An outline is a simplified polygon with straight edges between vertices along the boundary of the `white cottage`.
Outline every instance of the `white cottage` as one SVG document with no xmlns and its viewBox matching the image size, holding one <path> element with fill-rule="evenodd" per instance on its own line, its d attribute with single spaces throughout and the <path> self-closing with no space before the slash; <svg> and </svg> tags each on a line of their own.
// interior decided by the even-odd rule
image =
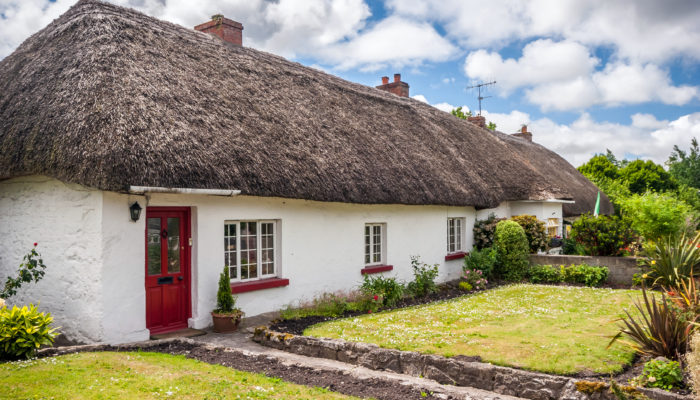
<svg viewBox="0 0 700 400">
<path fill-rule="evenodd" d="M 48 267 L 44 280 L 28 287 L 10 303 L 41 302 L 41 308 L 52 312 L 66 337 L 75 341 L 116 343 L 147 339 L 149 334 L 210 325 L 219 273 L 225 264 L 231 269 L 231 287 L 248 317 L 322 293 L 351 289 L 368 273 L 385 273 L 410 280 L 410 255 L 419 255 L 427 263 L 440 263 L 440 281 L 459 277 L 464 253 L 471 248 L 473 222 L 493 212 L 500 216 L 532 214 L 559 227 L 563 217 L 592 210 L 598 189 L 560 157 L 527 139 L 490 131 L 402 95 L 409 87 L 398 78 L 377 89 L 359 85 L 264 52 L 241 46 L 241 25 L 222 17 L 197 27 L 201 32 L 161 21 L 134 11 L 93 0 L 84 0 L 28 40 L 0 63 L 0 243 L 0 279 L 14 272 L 22 257 L 36 241 Z"/>
</svg>

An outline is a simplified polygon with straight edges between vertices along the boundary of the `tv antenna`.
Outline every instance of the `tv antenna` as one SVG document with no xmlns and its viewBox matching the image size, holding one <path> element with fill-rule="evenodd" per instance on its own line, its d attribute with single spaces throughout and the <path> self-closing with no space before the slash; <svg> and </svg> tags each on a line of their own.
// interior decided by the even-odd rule
<svg viewBox="0 0 700 400">
<path fill-rule="evenodd" d="M 488 82 L 484 83 L 484 82 L 471 86 L 467 87 L 467 89 L 471 89 L 476 88 L 478 89 L 478 95 L 479 111 L 478 115 L 481 116 L 482 110 L 481 103 L 483 99 L 493 97 L 491 96 L 483 96 L 481 95 L 481 91 L 482 87 L 483 87 L 496 84 L 496 81 L 491 81 L 493 82 Z"/>
</svg>

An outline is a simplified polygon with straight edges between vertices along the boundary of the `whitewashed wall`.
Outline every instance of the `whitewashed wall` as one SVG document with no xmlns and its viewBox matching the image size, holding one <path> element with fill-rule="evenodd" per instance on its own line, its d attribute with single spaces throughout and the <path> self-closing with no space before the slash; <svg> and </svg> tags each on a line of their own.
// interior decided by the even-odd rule
<svg viewBox="0 0 700 400">
<path fill-rule="evenodd" d="M 7 300 L 11 304 L 22 305 L 30 303 L 40 303 L 39 310 L 51 312 L 56 320 L 54 326 L 60 326 L 69 339 L 85 342 L 101 341 L 103 334 L 101 323 L 103 316 L 101 260 L 102 252 L 102 192 L 77 185 L 68 185 L 56 180 L 42 177 L 24 177 L 0 182 L 0 245 L 0 281 L 3 285 L 7 275 L 14 277 L 24 255 L 29 252 L 34 242 L 38 242 L 37 250 L 42 256 L 47 267 L 45 277 L 38 283 L 25 283 L 16 296 Z"/>
<path fill-rule="evenodd" d="M 224 264 L 223 225 L 226 220 L 267 219 L 279 220 L 280 245 L 279 276 L 290 279 L 290 286 L 239 294 L 238 303 L 248 316 L 275 310 L 304 299 L 308 300 L 321 293 L 353 289 L 362 282 L 361 270 L 364 266 L 364 224 L 373 222 L 386 223 L 386 263 L 394 266 L 394 270 L 383 274 L 407 281 L 413 279 L 409 256 L 418 254 L 425 263 L 440 263 L 440 281 L 458 278 L 463 260 L 445 261 L 447 241 L 446 226 L 448 217 L 462 217 L 466 219 L 465 229 L 467 248 L 471 248 L 475 210 L 470 207 L 409 206 L 395 205 L 359 205 L 241 196 L 227 198 L 210 196 L 153 194 L 149 200 L 148 206 L 191 206 L 193 211 L 193 275 L 193 317 L 190 325 L 200 328 L 211 324 L 209 313 L 214 307 L 218 276 Z"/>
<path fill-rule="evenodd" d="M 104 342 L 116 343 L 148 339 L 148 332 L 145 327 L 144 248 L 145 214 L 136 224 L 129 219 L 128 206 L 137 199 L 142 206 L 186 206 L 192 208 L 192 315 L 189 326 L 203 329 L 211 324 L 210 310 L 214 308 L 218 277 L 224 263 L 223 225 L 226 220 L 274 219 L 279 221 L 278 276 L 290 279 L 290 286 L 239 294 L 238 305 L 250 316 L 275 310 L 322 293 L 354 289 L 361 283 L 364 257 L 364 224 L 373 222 L 386 224 L 386 263 L 394 266 L 394 270 L 383 274 L 407 281 L 412 279 L 410 255 L 419 255 L 424 263 L 440 263 L 440 281 L 458 278 L 464 260 L 445 261 L 447 241 L 446 226 L 448 216 L 466 218 L 464 233 L 467 250 L 472 247 L 472 228 L 476 217 L 486 218 L 491 211 L 500 217 L 521 214 L 522 206 L 506 203 L 494 209 L 476 211 L 470 207 L 380 205 L 359 205 L 244 196 L 228 197 L 157 194 L 138 196 L 99 191 L 42 177 L 24 177 L 0 182 L 0 233 L 5 239 L 0 246 L 0 279 L 15 271 L 23 256 L 36 241 L 48 267 L 45 279 L 37 285 L 30 285 L 10 303 L 41 302 L 42 309 L 52 312 L 68 338 L 83 342 Z M 552 212 L 561 214 L 561 204 L 534 203 L 542 211 L 535 214 L 539 219 Z"/>
</svg>

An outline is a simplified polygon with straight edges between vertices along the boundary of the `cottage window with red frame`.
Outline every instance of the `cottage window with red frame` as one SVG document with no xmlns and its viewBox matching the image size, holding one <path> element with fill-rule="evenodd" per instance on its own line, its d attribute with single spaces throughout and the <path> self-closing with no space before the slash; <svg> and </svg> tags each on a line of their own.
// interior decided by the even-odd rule
<svg viewBox="0 0 700 400">
<path fill-rule="evenodd" d="M 456 253 L 464 251 L 464 236 L 465 218 L 447 218 L 447 253 Z"/>
<path fill-rule="evenodd" d="M 226 221 L 224 225 L 224 261 L 230 272 L 231 281 L 246 281 L 276 277 L 278 267 L 277 263 L 278 257 L 276 252 L 277 248 L 277 222 L 268 220 L 248 220 L 246 221 Z"/>
</svg>

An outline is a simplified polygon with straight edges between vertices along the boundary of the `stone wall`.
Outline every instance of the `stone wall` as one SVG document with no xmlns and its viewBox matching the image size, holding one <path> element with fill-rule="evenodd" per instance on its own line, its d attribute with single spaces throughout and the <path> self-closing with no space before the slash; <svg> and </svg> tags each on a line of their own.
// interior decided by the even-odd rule
<svg viewBox="0 0 700 400">
<path fill-rule="evenodd" d="M 633 275 L 640 272 L 640 268 L 637 265 L 638 258 L 634 257 L 615 257 L 593 256 L 555 255 L 548 255 L 530 254 L 530 263 L 536 265 L 560 265 L 583 264 L 608 267 L 609 271 L 608 282 L 614 284 L 631 285 Z"/>
<path fill-rule="evenodd" d="M 509 395 L 536 400 L 616 400 L 610 392 L 608 385 L 602 382 L 590 382 L 567 377 L 521 370 L 484 363 L 432 355 L 381 348 L 372 344 L 349 342 L 343 340 L 307 337 L 275 332 L 261 326 L 255 330 L 253 340 L 263 345 L 285 351 L 306 356 L 335 360 L 376 370 L 385 370 L 434 380 L 442 384 L 471 387 L 486 390 L 505 395 Z M 655 389 L 638 389 L 652 400 L 678 400 L 691 398 Z"/>
</svg>

